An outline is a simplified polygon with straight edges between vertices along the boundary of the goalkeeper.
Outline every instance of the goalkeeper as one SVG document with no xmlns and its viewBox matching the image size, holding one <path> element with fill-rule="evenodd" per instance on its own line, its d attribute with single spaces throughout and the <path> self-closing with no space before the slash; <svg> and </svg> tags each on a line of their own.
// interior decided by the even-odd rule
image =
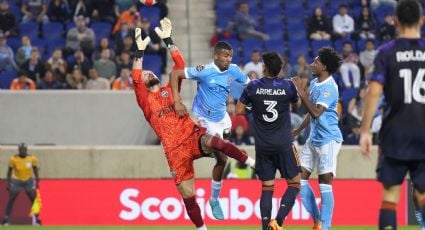
<svg viewBox="0 0 425 230">
<path fill-rule="evenodd" d="M 173 177 L 177 188 L 183 199 L 188 215 L 197 228 L 202 230 L 206 228 L 204 224 L 200 209 L 195 197 L 194 180 L 194 170 L 193 161 L 197 159 L 219 151 L 241 162 L 246 163 L 251 166 L 256 162 L 249 157 L 234 145 L 217 137 L 209 135 L 205 133 L 205 128 L 199 126 L 192 121 L 188 114 L 181 117 L 176 113 L 174 106 L 174 100 L 169 83 L 161 87 L 160 81 L 153 72 L 146 70 L 142 68 L 144 50 L 150 41 L 149 37 L 142 39 L 140 28 L 136 28 L 135 35 L 137 47 L 133 64 L 132 74 L 134 83 L 134 88 L 138 104 L 143 111 L 145 117 L 161 141 L 162 143 L 171 174 Z M 161 28 L 155 28 L 156 33 L 164 42 L 169 49 L 174 62 L 174 69 L 184 69 L 185 62 L 177 47 L 173 42 L 171 36 L 171 23 L 169 19 L 165 18 L 160 21 Z M 180 90 L 181 81 L 177 83 Z"/>
</svg>

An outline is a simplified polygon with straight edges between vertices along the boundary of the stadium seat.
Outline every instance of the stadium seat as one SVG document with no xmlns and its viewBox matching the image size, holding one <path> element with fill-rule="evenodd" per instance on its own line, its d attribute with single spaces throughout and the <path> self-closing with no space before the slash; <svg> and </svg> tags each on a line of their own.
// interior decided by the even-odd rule
<svg viewBox="0 0 425 230">
<path fill-rule="evenodd" d="M 313 56 L 316 56 L 317 55 L 318 49 L 320 49 L 322 47 L 328 46 L 332 46 L 332 42 L 329 40 L 312 40 L 311 43 L 311 47 L 313 52 Z"/>
<path fill-rule="evenodd" d="M 90 27 L 91 28 L 92 28 L 96 35 L 96 43 L 97 43 L 103 38 L 109 38 L 111 34 L 112 30 L 112 24 L 105 22 L 93 22 Z"/>
<path fill-rule="evenodd" d="M 299 55 L 303 55 L 307 58 L 309 55 L 309 45 L 307 40 L 305 39 L 302 39 L 298 40 L 288 41 L 288 45 L 289 57 L 288 55 L 291 64 L 297 63 L 296 62 L 296 60 Z"/>
<path fill-rule="evenodd" d="M 61 38 L 63 39 L 64 37 L 64 25 L 61 23 L 54 22 L 50 22 L 42 25 L 42 30 L 43 38 L 50 41 L 51 40 L 55 40 Z"/>
<path fill-rule="evenodd" d="M 280 53 L 278 54 L 283 54 L 285 51 L 285 44 L 283 40 L 269 40 L 265 42 L 264 47 L 265 45 L 265 50 L 270 52 L 273 51 Z"/>
<path fill-rule="evenodd" d="M 243 0 L 245 1 L 241 1 L 241 2 L 247 3 L 250 9 L 250 11 L 253 9 L 258 9 L 259 7 L 259 1 L 257 0 Z"/>
<path fill-rule="evenodd" d="M 238 1 L 239 0 L 216 0 L 215 6 L 216 10 L 218 8 L 235 8 L 235 6 Z"/>
<path fill-rule="evenodd" d="M 12 49 L 15 53 L 17 52 L 18 48 L 22 45 L 21 40 L 20 38 L 8 37 L 7 39 L 7 43 Z"/>
<path fill-rule="evenodd" d="M 285 1 L 285 6 L 284 4 L 285 9 L 291 9 L 293 10 L 304 9 L 304 1 L 300 0 L 289 0 Z M 307 2 L 309 2 L 308 0 Z"/>
<path fill-rule="evenodd" d="M 320 7 L 323 9 L 327 8 L 327 0 L 311 0 L 307 1 L 308 5 L 307 3 L 307 8 L 309 12 L 313 12 L 311 11 L 315 9 L 315 8 Z"/>
<path fill-rule="evenodd" d="M 394 8 L 390 6 L 380 6 L 373 11 L 373 12 L 376 18 L 376 20 L 378 23 L 379 24 L 383 24 L 385 20 L 384 19 L 384 18 L 386 14 L 390 14 L 393 15 L 394 13 Z"/>
<path fill-rule="evenodd" d="M 352 98 L 356 97 L 358 93 L 358 89 L 354 88 L 347 88 L 342 91 L 341 101 L 343 109 L 343 113 L 344 115 L 347 111 L 349 102 Z"/>
<path fill-rule="evenodd" d="M 65 24 L 65 29 L 66 31 L 72 28 L 76 27 L 76 26 L 75 22 L 72 21 Z"/>
<path fill-rule="evenodd" d="M 263 49 L 263 42 L 262 40 L 254 39 L 246 39 L 248 40 L 244 40 L 241 42 L 242 50 L 242 55 L 244 63 L 245 63 L 250 60 L 250 58 L 252 51 L 257 50 L 258 50 L 261 52 Z"/>
<path fill-rule="evenodd" d="M 349 39 L 336 39 L 338 40 L 334 40 L 333 46 L 335 50 L 339 51 L 337 52 L 342 52 L 344 43 L 347 41 L 351 42 L 353 44 L 351 40 Z M 354 44 L 353 47 L 354 48 L 355 48 Z"/>
<path fill-rule="evenodd" d="M 149 70 L 155 73 L 157 77 L 161 79 L 161 57 L 158 55 L 144 55 L 143 63 L 143 67 L 145 70 Z"/>
<path fill-rule="evenodd" d="M 13 71 L 8 71 L 6 72 L 1 72 L 0 75 L 0 89 L 10 89 L 11 82 L 17 77 L 17 73 Z"/>
<path fill-rule="evenodd" d="M 303 24 L 293 24 L 287 25 L 287 33 L 288 39 L 289 41 L 302 40 L 307 40 L 307 33 L 305 27 L 306 26 L 302 23 Z M 300 29 L 301 28 L 303 29 Z"/>
<path fill-rule="evenodd" d="M 41 56 L 43 56 L 46 50 L 46 41 L 42 39 L 35 38 L 31 40 L 32 45 L 37 47 L 39 51 Z"/>
<path fill-rule="evenodd" d="M 266 1 L 261 1 L 262 3 L 263 10 L 268 9 L 274 9 L 281 8 L 281 1 L 279 0 L 268 0 Z"/>
<path fill-rule="evenodd" d="M 216 27 L 219 28 L 226 28 L 229 22 L 233 20 L 233 16 L 235 15 L 235 10 L 232 8 L 228 8 L 230 9 L 220 9 L 220 11 L 216 11 Z"/>
<path fill-rule="evenodd" d="M 13 4 L 9 4 L 9 12 L 15 16 L 17 24 L 18 23 L 22 20 L 21 19 L 22 15 L 19 6 Z"/>
<path fill-rule="evenodd" d="M 278 24 L 274 25 L 265 25 L 263 29 L 265 33 L 266 33 L 270 36 L 270 40 L 282 40 L 284 38 L 284 34 L 283 27 L 281 24 Z"/>
<path fill-rule="evenodd" d="M 31 38 L 29 39 L 33 39 L 38 37 L 39 28 L 39 24 L 34 22 L 27 22 L 25 23 L 20 23 L 19 26 L 19 32 L 20 36 L 24 36 L 25 35 L 29 37 Z"/>
<path fill-rule="evenodd" d="M 159 26 L 160 16 L 160 9 L 157 7 L 141 7 L 140 9 L 140 13 L 141 17 L 146 18 L 150 21 L 152 29 L 153 27 Z"/>
<path fill-rule="evenodd" d="M 263 11 L 263 15 L 264 19 L 263 21 L 264 25 L 269 24 L 283 23 L 282 22 L 282 12 L 280 8 L 275 8 L 271 9 L 264 9 Z"/>
</svg>

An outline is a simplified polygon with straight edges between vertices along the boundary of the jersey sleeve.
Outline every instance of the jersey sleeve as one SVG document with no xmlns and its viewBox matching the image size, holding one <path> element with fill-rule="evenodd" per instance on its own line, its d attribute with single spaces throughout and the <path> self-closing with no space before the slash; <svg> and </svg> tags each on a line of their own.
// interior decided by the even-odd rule
<svg viewBox="0 0 425 230">
<path fill-rule="evenodd" d="M 371 81 L 376 81 L 382 84 L 386 83 L 385 82 L 385 78 L 387 70 L 387 68 L 385 60 L 385 53 L 380 50 L 377 54 L 374 60 L 373 69 L 372 73 L 369 75 L 368 79 Z"/>
<path fill-rule="evenodd" d="M 296 88 L 293 82 L 291 81 L 287 81 L 289 85 L 290 91 L 290 96 L 289 94 L 290 100 L 293 104 L 294 103 L 298 101 L 299 99 Z"/>
<path fill-rule="evenodd" d="M 235 76 L 235 81 L 239 83 L 246 84 L 248 84 L 250 80 L 247 76 L 239 67 L 235 67 L 233 71 L 233 76 Z"/>
<path fill-rule="evenodd" d="M 179 50 L 170 50 L 170 53 L 174 63 L 173 67 L 173 71 L 174 70 L 184 69 L 185 65 L 185 60 L 183 56 Z M 181 78 L 178 83 L 178 90 L 180 93 L 181 88 L 182 80 Z M 169 81 L 163 86 L 166 87 L 170 87 L 170 81 Z"/>
<path fill-rule="evenodd" d="M 189 80 L 193 80 L 201 82 L 205 78 L 208 73 L 206 72 L 208 72 L 203 65 L 199 65 L 195 67 L 187 67 L 184 69 L 185 75 Z"/>
<path fill-rule="evenodd" d="M 132 72 L 134 86 L 134 90 L 136 95 L 137 102 L 139 106 L 143 111 L 146 118 L 147 119 L 149 120 L 150 112 L 150 107 L 147 101 L 148 92 L 145 84 L 142 79 L 142 70 L 140 69 L 133 69 Z"/>
<path fill-rule="evenodd" d="M 251 84 L 248 84 L 243 91 L 239 99 L 239 101 L 245 105 L 250 105 L 251 103 L 251 101 L 249 91 L 251 87 Z"/>
<path fill-rule="evenodd" d="M 333 87 L 331 86 L 327 86 L 329 87 L 325 87 L 319 91 L 319 96 L 316 103 L 317 104 L 324 106 L 326 108 L 328 108 L 335 100 L 335 98 L 338 98 L 338 94 L 337 90 Z"/>
</svg>

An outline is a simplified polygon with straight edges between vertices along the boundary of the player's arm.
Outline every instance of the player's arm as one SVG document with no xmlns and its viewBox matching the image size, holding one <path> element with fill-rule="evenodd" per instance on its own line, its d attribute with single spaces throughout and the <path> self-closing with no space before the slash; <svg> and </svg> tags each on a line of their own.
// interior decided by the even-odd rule
<svg viewBox="0 0 425 230">
<path fill-rule="evenodd" d="M 292 110 L 294 110 L 299 107 L 300 107 L 301 103 L 301 101 L 297 93 L 296 87 L 292 81 L 288 81 L 288 83 L 290 87 L 291 91 L 290 94 L 291 92 L 290 98 L 291 96 L 291 104 Z"/>
<path fill-rule="evenodd" d="M 248 84 L 247 88 L 246 86 L 240 97 L 236 105 L 236 107 L 235 111 L 237 115 L 242 115 L 246 114 L 247 110 L 247 105 L 249 105 L 251 103 L 249 95 L 249 93 L 248 93 L 251 87 L 250 88 L 250 84 Z"/>
<path fill-rule="evenodd" d="M 38 162 L 36 158 L 34 158 L 33 162 L 33 166 L 32 166 L 35 179 L 35 188 L 38 189 L 39 187 L 39 171 Z"/>
<path fill-rule="evenodd" d="M 315 105 L 310 101 L 308 96 L 303 89 L 302 86 L 303 83 L 299 77 L 295 77 L 291 79 L 295 86 L 296 86 L 296 90 L 302 102 L 305 106 L 311 116 L 312 117 L 316 119 L 317 118 L 324 112 L 327 107 L 321 104 L 317 104 Z"/>
<path fill-rule="evenodd" d="M 310 124 L 310 115 L 311 114 L 307 113 L 304 118 L 303 122 L 301 124 L 298 128 L 292 130 L 291 133 L 293 137 L 298 136 L 301 132 L 303 130 Z"/>
<path fill-rule="evenodd" d="M 7 179 L 6 189 L 8 190 L 10 189 L 11 181 L 12 174 L 13 168 L 13 158 L 14 157 L 10 158 L 9 165 L 8 167 L 6 179 Z"/>
<path fill-rule="evenodd" d="M 135 34 L 135 39 L 137 47 L 135 53 L 135 57 L 133 61 L 132 74 L 133 81 L 134 85 L 134 89 L 136 96 L 137 102 L 139 106 L 144 112 L 146 119 L 150 113 L 150 108 L 146 100 L 148 93 L 145 82 L 143 80 L 142 74 L 143 69 L 142 67 L 144 51 L 147 45 L 150 41 L 149 36 L 142 40 L 141 33 L 141 29 L 136 27 Z"/>
</svg>

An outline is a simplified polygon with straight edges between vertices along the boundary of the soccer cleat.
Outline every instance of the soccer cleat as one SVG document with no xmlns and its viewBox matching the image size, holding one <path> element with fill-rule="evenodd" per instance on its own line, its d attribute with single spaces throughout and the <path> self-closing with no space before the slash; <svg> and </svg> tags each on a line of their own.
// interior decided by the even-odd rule
<svg viewBox="0 0 425 230">
<path fill-rule="evenodd" d="M 282 226 L 279 226 L 276 220 L 271 220 L 268 225 L 268 229 L 271 230 L 284 230 Z"/>
<path fill-rule="evenodd" d="M 9 224 L 9 220 L 7 219 L 3 219 L 2 224 L 4 226 L 8 226 Z"/>
<path fill-rule="evenodd" d="M 322 230 L 322 221 L 317 221 L 319 222 L 315 222 L 312 229 L 315 230 Z"/>
<path fill-rule="evenodd" d="M 209 200 L 209 203 L 211 207 L 212 211 L 212 213 L 214 217 L 215 218 L 219 220 L 223 220 L 224 219 L 224 215 L 222 209 L 220 205 L 219 200 Z"/>
</svg>

